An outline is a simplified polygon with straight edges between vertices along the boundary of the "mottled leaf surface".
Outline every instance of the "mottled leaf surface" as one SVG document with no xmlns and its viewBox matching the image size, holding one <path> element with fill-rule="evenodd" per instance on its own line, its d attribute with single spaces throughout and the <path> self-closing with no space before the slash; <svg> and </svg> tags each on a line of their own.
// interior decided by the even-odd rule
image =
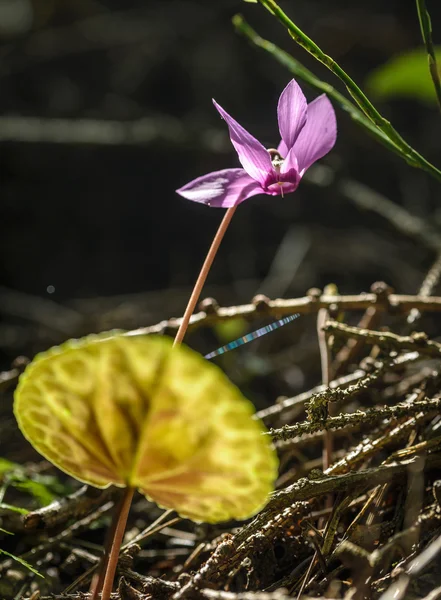
<svg viewBox="0 0 441 600">
<path fill-rule="evenodd" d="M 15 414 L 22 432 L 38 451 L 61 469 L 82 481 L 98 487 L 113 485 L 135 487 L 163 507 L 174 509 L 183 516 L 200 521 L 212 522 L 250 517 L 264 505 L 273 487 L 277 469 L 277 459 L 261 423 L 252 418 L 254 408 L 220 370 L 186 347 L 172 348 L 172 341 L 163 337 L 126 336 L 118 334 L 109 337 L 97 336 L 69 342 L 37 356 L 21 377 L 15 396 Z"/>
</svg>

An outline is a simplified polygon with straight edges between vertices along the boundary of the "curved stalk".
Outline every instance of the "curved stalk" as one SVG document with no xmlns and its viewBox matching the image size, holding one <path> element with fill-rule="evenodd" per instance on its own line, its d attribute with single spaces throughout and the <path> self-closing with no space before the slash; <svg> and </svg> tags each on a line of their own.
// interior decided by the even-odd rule
<svg viewBox="0 0 441 600">
<path fill-rule="evenodd" d="M 104 577 L 101 600 L 110 600 L 114 579 L 118 561 L 121 546 L 126 526 L 127 520 L 135 489 L 129 487 L 125 489 L 123 498 L 114 517 L 115 521 L 114 528 L 114 533 L 111 545 Z M 97 591 L 99 595 L 99 588 Z"/>
<path fill-rule="evenodd" d="M 187 330 L 191 316 L 193 313 L 201 293 L 211 267 L 225 233 L 238 206 L 233 206 L 227 210 L 214 238 L 200 272 L 187 305 L 186 309 L 177 333 L 174 340 L 174 346 L 181 344 Z"/>
</svg>

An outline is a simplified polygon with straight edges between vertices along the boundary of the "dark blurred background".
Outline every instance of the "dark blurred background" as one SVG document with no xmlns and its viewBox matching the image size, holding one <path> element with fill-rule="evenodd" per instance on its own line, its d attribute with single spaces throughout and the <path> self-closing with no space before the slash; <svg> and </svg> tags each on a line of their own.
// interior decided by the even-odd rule
<svg viewBox="0 0 441 600">
<path fill-rule="evenodd" d="M 235 33 L 230 19 L 240 11 L 257 31 L 293 54 L 319 76 L 345 91 L 331 74 L 293 43 L 284 30 L 261 6 L 232 0 L 0 0 L 0 362 L 5 368 L 17 354 L 28 354 L 69 337 L 115 327 L 133 327 L 180 315 L 223 211 L 190 203 L 177 195 L 174 190 L 202 173 L 239 165 L 224 125 L 211 103 L 212 96 L 268 147 L 278 144 L 276 109 L 279 94 L 292 76 L 281 66 Z M 376 212 L 363 211 L 341 193 L 334 181 L 348 178 L 367 185 L 436 227 L 441 219 L 438 189 L 428 175 L 387 152 L 337 108 L 339 135 L 335 149 L 323 161 L 312 182 L 304 181 L 296 193 L 283 198 L 255 197 L 243 204 L 237 212 L 216 260 L 204 295 L 214 295 L 222 304 L 246 303 L 257 293 L 288 297 L 303 295 L 307 289 L 334 282 L 342 293 L 360 293 L 377 280 L 385 280 L 401 293 L 415 293 L 435 256 L 431 249 L 400 233 Z M 371 71 L 397 54 L 422 45 L 414 0 L 376 1 L 350 3 L 343 0 L 284 0 L 281 5 L 315 41 L 361 85 Z M 441 118 L 434 101 L 422 102 L 411 95 L 378 101 L 381 111 L 412 144 L 439 167 Z M 435 38 L 441 40 L 441 3 L 429 1 Z M 200 343 L 207 351 L 222 340 L 215 335 Z M 309 100 L 318 93 L 302 84 Z"/>
</svg>

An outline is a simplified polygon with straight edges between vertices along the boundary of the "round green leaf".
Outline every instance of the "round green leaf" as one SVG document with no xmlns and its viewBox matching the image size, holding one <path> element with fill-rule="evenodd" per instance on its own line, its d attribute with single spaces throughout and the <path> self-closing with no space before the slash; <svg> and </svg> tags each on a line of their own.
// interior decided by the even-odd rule
<svg viewBox="0 0 441 600">
<path fill-rule="evenodd" d="M 15 395 L 14 410 L 21 431 L 39 452 L 61 469 L 82 481 L 98 487 L 113 485 L 135 487 L 163 507 L 173 509 L 185 517 L 208 522 L 247 518 L 262 508 L 272 490 L 277 472 L 277 459 L 261 423 L 253 418 L 254 407 L 216 366 L 185 346 L 173 348 L 171 340 L 165 337 L 120 335 L 98 336 L 68 342 L 36 357 L 21 376 Z"/>
</svg>

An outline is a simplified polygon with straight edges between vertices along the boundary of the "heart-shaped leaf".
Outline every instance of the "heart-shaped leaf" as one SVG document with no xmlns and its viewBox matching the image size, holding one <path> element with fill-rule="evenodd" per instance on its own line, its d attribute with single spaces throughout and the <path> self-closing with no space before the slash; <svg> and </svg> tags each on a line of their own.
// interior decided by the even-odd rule
<svg viewBox="0 0 441 600">
<path fill-rule="evenodd" d="M 82 481 L 98 487 L 111 485 L 135 487 L 160 505 L 177 511 L 180 515 L 199 521 L 211 522 L 247 518 L 263 507 L 273 486 L 277 469 L 277 459 L 261 423 L 253 418 L 253 406 L 219 369 L 185 346 L 172 348 L 172 341 L 165 337 L 116 335 L 106 334 L 68 342 L 36 357 L 21 376 L 15 395 L 14 411 L 21 430 L 34 447 L 59 468 Z"/>
</svg>

